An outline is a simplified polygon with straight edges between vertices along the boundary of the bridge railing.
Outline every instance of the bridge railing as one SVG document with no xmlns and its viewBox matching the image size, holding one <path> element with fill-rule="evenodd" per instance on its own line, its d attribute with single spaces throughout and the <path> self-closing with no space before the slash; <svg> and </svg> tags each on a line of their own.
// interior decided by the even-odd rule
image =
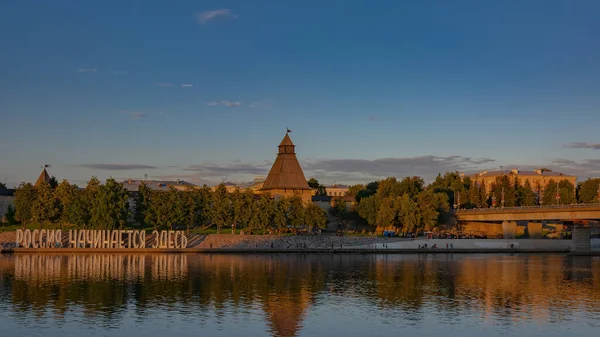
<svg viewBox="0 0 600 337">
<path fill-rule="evenodd" d="M 457 213 L 466 212 L 479 212 L 502 211 L 510 211 L 525 210 L 556 209 L 575 209 L 596 208 L 600 207 L 600 203 L 594 203 L 592 204 L 579 204 L 557 205 L 533 206 L 507 207 L 496 207 L 482 208 L 464 209 L 460 209 L 456 211 Z"/>
</svg>

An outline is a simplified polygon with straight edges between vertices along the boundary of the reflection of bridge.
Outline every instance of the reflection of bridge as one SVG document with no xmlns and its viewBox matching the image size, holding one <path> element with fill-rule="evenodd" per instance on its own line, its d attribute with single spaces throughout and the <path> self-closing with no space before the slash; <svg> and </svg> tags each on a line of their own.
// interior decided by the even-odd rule
<svg viewBox="0 0 600 337">
<path fill-rule="evenodd" d="M 600 220 L 600 204 L 580 204 L 576 205 L 535 206 L 529 207 L 518 207 L 490 208 L 457 210 L 456 215 L 458 221 L 474 221 L 485 222 L 508 221 L 569 221 L 578 222 L 586 220 Z"/>
</svg>

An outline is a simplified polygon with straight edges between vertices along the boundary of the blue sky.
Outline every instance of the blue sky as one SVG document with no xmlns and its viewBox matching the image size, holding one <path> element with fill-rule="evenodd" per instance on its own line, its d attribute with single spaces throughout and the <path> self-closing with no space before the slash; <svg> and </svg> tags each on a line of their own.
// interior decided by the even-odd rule
<svg viewBox="0 0 600 337">
<path fill-rule="evenodd" d="M 51 174 L 82 185 L 92 176 L 126 178 L 184 179 L 199 183 L 251 180 L 254 175 L 266 174 L 276 154 L 276 147 L 289 126 L 307 177 L 313 176 L 326 183 L 365 182 L 387 176 L 421 175 L 428 179 L 445 170 L 475 171 L 481 169 L 546 167 L 583 177 L 600 176 L 600 86 L 599 1 L 590 0 L 562 1 L 334 1 L 61 1 L 1 1 L 0 7 L 0 180 L 10 186 L 36 179 L 42 164 L 52 164 Z"/>
</svg>

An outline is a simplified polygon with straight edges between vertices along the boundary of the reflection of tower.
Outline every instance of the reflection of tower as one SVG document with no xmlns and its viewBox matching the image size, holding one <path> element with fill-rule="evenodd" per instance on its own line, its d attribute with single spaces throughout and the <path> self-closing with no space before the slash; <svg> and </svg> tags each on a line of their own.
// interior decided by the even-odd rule
<svg viewBox="0 0 600 337">
<path fill-rule="evenodd" d="M 267 317 L 272 335 L 278 337 L 289 337 L 296 336 L 302 325 L 304 313 L 310 304 L 310 295 L 304 288 L 298 292 L 291 290 L 285 293 L 278 293 L 265 299 L 263 307 Z"/>
</svg>

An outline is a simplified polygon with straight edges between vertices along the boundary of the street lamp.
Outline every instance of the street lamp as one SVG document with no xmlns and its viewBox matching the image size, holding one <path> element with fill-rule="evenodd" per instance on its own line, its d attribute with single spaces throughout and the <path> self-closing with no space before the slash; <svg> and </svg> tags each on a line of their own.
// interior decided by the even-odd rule
<svg viewBox="0 0 600 337">
<path fill-rule="evenodd" d="M 559 205 L 560 203 L 560 196 L 559 185 L 557 182 L 556 197 L 556 204 Z"/>
<path fill-rule="evenodd" d="M 503 205 L 500 207 L 504 208 L 505 202 L 504 186 L 503 188 L 502 186 L 502 192 L 501 197 L 502 197 L 501 201 L 501 205 Z"/>
</svg>

